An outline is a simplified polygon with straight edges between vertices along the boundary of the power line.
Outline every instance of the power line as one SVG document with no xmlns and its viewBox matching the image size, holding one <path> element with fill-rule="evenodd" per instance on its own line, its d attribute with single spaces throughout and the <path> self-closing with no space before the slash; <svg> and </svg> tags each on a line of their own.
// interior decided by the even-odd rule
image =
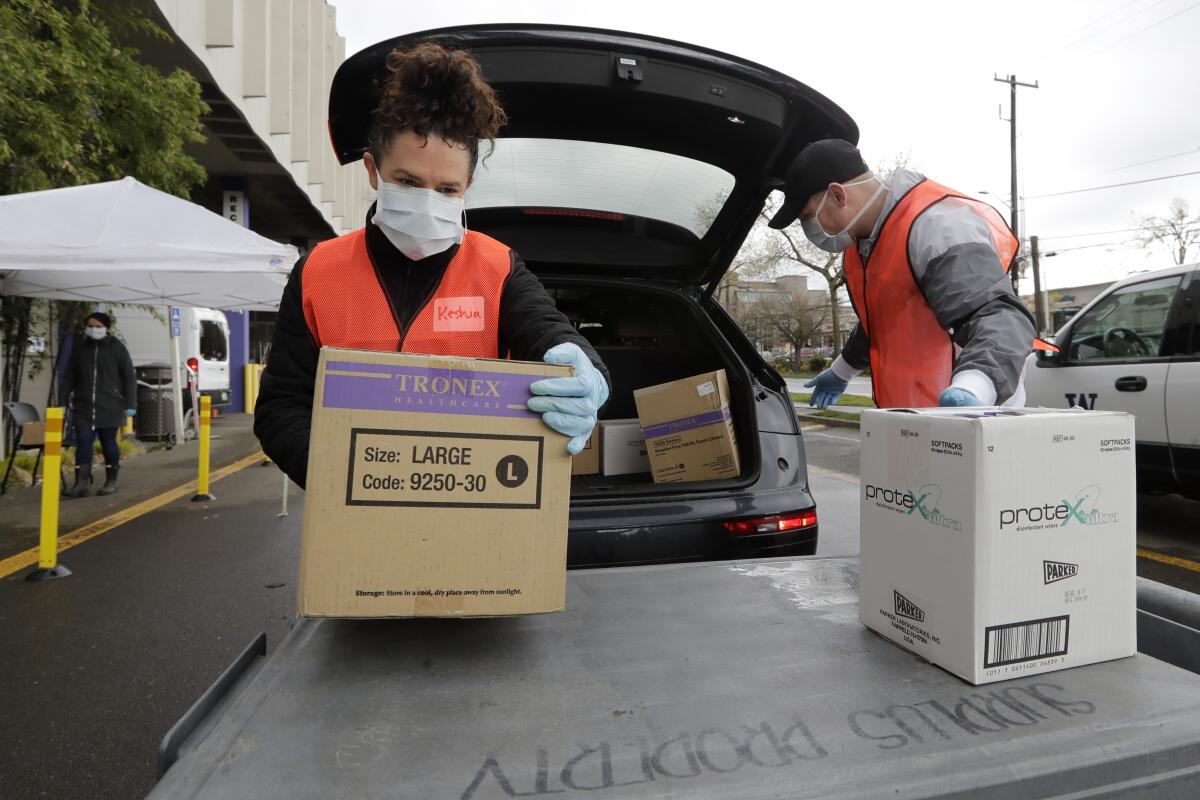
<svg viewBox="0 0 1200 800">
<path fill-rule="evenodd" d="M 1192 149 L 1178 153 L 1122 166 L 1101 171 L 1089 173 L 1083 177 L 1102 175 L 1133 168 L 1191 155 L 1200 154 L 1200 146 Z"/>
<path fill-rule="evenodd" d="M 1122 43 L 1189 11 L 1200 6 L 1200 2 L 1196 2 L 1179 11 L 1134 32 L 1081 58 L 1080 60 L 1085 60 L 1108 50 Z"/>
<path fill-rule="evenodd" d="M 1172 225 L 1166 224 L 1161 225 L 1151 225 L 1122 229 L 1117 229 L 1087 233 L 1067 234 L 1044 236 L 1038 236 L 1042 240 L 1072 238 L 1081 238 L 1118 233 L 1163 230 L 1169 229 Z"/>
<path fill-rule="evenodd" d="M 1114 247 L 1122 245 L 1127 245 L 1131 246 L 1140 243 L 1135 239 L 1126 239 L 1124 240 L 1086 245 L 1074 246 L 1066 248 L 1056 248 L 1046 255 L 1046 257 L 1062 253 L 1085 249 L 1091 249 L 1103 247 Z"/>
<path fill-rule="evenodd" d="M 1200 175 L 1200 170 L 1180 173 L 1152 178 L 1130 181 L 1120 183 L 1089 187 L 1044 194 L 1028 196 L 1024 199 L 1041 199 L 1108 189 L 1155 182 L 1165 180 L 1196 175 Z"/>
<path fill-rule="evenodd" d="M 1142 14 L 1165 2 L 1165 0 L 1158 0 L 1150 5 L 1139 9 L 1115 21 L 1111 24 L 1092 31 L 1074 40 L 1064 44 L 1047 54 L 1050 58 L 1095 36 L 1105 32 Z M 1090 25 L 1094 25 L 1111 17 L 1133 4 L 1135 2 L 1128 2 L 1108 14 L 1102 16 L 1087 25 L 1083 26 L 1075 31 L 1079 33 L 1087 29 Z"/>
</svg>

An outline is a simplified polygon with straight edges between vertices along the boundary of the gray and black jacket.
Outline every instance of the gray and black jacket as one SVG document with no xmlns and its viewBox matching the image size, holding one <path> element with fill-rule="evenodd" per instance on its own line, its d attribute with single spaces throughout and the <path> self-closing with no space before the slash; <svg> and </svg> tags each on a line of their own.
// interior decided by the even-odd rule
<svg viewBox="0 0 1200 800">
<path fill-rule="evenodd" d="M 1031 313 L 1016 295 L 994 247 L 988 225 L 977 213 L 956 198 L 947 198 L 931 206 L 913 223 L 908 240 L 909 259 L 917 284 L 942 327 L 949 332 L 958 348 L 951 385 L 969 390 L 987 405 L 1024 405 L 1023 381 L 1024 364 L 1036 333 Z M 858 251 L 866 261 L 879 236 L 882 225 L 901 198 L 925 178 L 912 170 L 898 169 L 885 180 L 888 187 L 881 213 L 871 236 L 857 241 Z M 847 380 L 869 366 L 869 338 L 861 323 L 854 328 L 833 368 L 836 374 Z"/>
</svg>

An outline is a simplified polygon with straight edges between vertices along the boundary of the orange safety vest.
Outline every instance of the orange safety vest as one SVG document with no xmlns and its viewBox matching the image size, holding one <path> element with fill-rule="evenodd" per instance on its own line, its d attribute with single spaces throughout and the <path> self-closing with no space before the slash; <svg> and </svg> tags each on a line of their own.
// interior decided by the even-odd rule
<svg viewBox="0 0 1200 800">
<path fill-rule="evenodd" d="M 883 223 L 875 245 L 864 264 L 856 245 L 846 251 L 844 261 L 847 288 L 859 320 L 870 341 L 870 359 L 874 398 L 878 407 L 936 407 L 940 392 L 950 385 L 956 352 L 952 338 L 939 322 L 916 281 L 909 259 L 909 236 L 913 224 L 924 211 L 946 198 L 958 198 L 987 222 L 1001 264 L 1007 273 L 1018 250 L 1018 242 L 1003 219 L 993 207 L 925 179 L 902 197 Z"/>
<path fill-rule="evenodd" d="M 302 271 L 302 301 L 306 321 L 316 346 L 483 358 L 499 358 L 499 313 L 502 290 L 511 270 L 512 260 L 510 248 L 481 233 L 469 230 L 434 291 L 406 328 L 402 328 L 389 302 L 381 279 L 367 249 L 365 229 L 361 228 L 346 235 L 318 244 L 308 256 Z"/>
</svg>

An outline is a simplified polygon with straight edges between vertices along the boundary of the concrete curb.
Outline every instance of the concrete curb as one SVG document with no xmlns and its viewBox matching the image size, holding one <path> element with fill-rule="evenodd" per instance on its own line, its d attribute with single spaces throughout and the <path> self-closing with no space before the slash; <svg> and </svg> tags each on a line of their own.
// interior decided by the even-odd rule
<svg viewBox="0 0 1200 800">
<path fill-rule="evenodd" d="M 796 406 L 796 415 L 800 420 L 812 422 L 832 427 L 859 429 L 861 425 L 859 421 L 844 420 L 836 418 L 823 417 L 813 413 L 801 413 L 800 406 Z"/>
</svg>

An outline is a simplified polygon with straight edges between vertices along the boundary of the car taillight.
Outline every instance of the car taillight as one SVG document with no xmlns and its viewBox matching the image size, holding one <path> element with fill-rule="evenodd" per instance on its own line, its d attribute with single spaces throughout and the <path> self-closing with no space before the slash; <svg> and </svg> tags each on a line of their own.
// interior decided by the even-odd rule
<svg viewBox="0 0 1200 800">
<path fill-rule="evenodd" d="M 810 510 L 793 514 L 745 520 L 726 521 L 722 524 L 732 534 L 742 536 L 786 532 L 817 526 L 817 514 L 814 508 Z"/>
<path fill-rule="evenodd" d="M 186 363 L 189 370 L 194 373 L 198 373 L 199 366 L 198 359 L 194 357 L 187 359 Z"/>
</svg>

